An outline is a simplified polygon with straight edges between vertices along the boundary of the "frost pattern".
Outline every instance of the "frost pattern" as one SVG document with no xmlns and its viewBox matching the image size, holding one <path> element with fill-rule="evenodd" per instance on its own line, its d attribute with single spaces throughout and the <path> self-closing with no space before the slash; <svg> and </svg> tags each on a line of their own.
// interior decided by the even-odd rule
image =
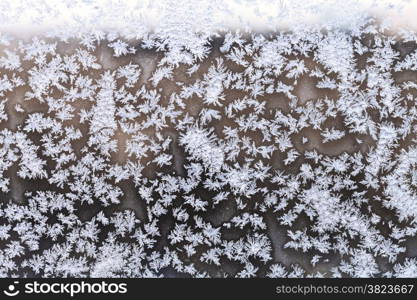
<svg viewBox="0 0 417 300">
<path fill-rule="evenodd" d="M 117 32 L 97 30 L 69 38 L 63 33 L 52 36 L 38 35 L 27 38 L 1 34 L 0 81 L 0 276 L 85 277 L 311 277 L 417 277 L 415 238 L 417 231 L 417 123 L 416 97 L 417 35 L 412 31 L 391 32 L 385 25 L 368 18 L 352 31 L 334 29 L 326 31 L 308 27 L 268 34 L 228 31 L 216 37 L 205 32 L 159 31 L 139 37 Z M 173 25 L 166 19 L 166 29 Z"/>
</svg>

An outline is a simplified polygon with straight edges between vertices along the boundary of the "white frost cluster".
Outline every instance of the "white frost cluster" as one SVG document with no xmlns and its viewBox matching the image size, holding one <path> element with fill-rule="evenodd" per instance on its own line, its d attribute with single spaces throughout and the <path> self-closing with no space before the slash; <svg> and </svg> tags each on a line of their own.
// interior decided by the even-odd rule
<svg viewBox="0 0 417 300">
<path fill-rule="evenodd" d="M 294 26 L 290 29 L 267 32 L 229 30 L 215 33 L 188 27 L 190 20 L 166 19 L 156 31 L 149 31 L 138 25 L 137 33 L 110 28 L 75 32 L 59 28 L 26 37 L 1 31 L 0 41 L 0 277 L 170 277 L 417 277 L 415 238 L 417 230 L 417 33 L 412 30 L 393 30 L 387 25 L 368 16 L 355 19 L 349 30 L 335 26 Z M 204 19 L 201 24 L 211 24 L 212 20 Z M 168 6 L 167 13 L 176 11 Z"/>
</svg>

